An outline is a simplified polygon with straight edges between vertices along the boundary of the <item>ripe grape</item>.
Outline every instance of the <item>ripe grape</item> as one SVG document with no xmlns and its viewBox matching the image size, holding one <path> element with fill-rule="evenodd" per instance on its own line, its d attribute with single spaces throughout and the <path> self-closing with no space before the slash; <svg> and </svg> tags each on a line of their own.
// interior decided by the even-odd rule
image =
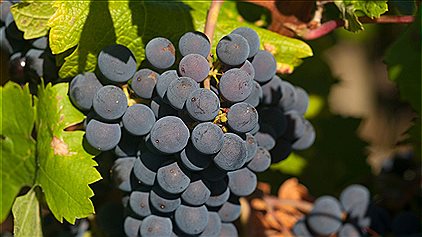
<svg viewBox="0 0 422 237">
<path fill-rule="evenodd" d="M 224 133 L 224 140 L 223 145 L 220 151 L 214 158 L 214 163 L 220 168 L 227 171 L 237 170 L 245 164 L 247 157 L 247 151 L 245 142 L 237 135 L 232 133 Z"/>
<path fill-rule="evenodd" d="M 170 71 L 165 71 L 165 72 L 158 76 L 157 81 L 155 87 L 155 89 L 158 95 L 161 99 L 164 99 L 169 85 L 171 82 L 179 77 L 176 70 L 168 70 Z"/>
<path fill-rule="evenodd" d="M 164 191 L 158 186 L 154 186 L 152 190 L 150 192 L 150 197 L 149 195 L 151 207 L 152 206 L 153 207 L 161 213 L 170 213 L 176 210 L 181 204 L 181 198 L 177 195 L 167 193 Z"/>
<path fill-rule="evenodd" d="M 249 55 L 250 51 L 248 41 L 242 36 L 238 34 L 233 34 L 233 33 L 223 37 L 218 43 L 216 48 L 216 52 L 218 57 L 220 61 L 226 64 L 234 66 L 239 65 L 245 62 Z"/>
<path fill-rule="evenodd" d="M 239 196 L 241 197 L 250 195 L 255 189 L 257 185 L 257 178 L 255 174 L 247 168 L 244 168 L 229 172 L 228 171 L 228 176 L 229 180 L 228 185 L 230 189 L 230 190 L 234 195 Z"/>
<path fill-rule="evenodd" d="M 190 181 L 189 174 L 186 170 L 182 170 L 178 163 L 177 162 L 173 162 L 173 163 L 160 167 L 157 172 L 157 177 L 156 177 L 158 185 L 165 191 L 169 193 L 174 194 L 182 193 L 189 185 Z"/>
<path fill-rule="evenodd" d="M 93 99 L 93 109 L 102 119 L 107 120 L 113 120 L 121 118 L 126 111 L 128 104 L 127 98 L 122 89 L 118 87 L 112 85 L 108 85 L 99 89 L 95 95 Z"/>
<path fill-rule="evenodd" d="M 245 133 L 250 131 L 255 127 L 258 122 L 258 113 L 256 109 L 251 105 L 247 103 L 243 102 L 239 103 L 237 103 L 231 106 L 228 113 L 227 114 L 227 122 L 230 128 L 239 133 Z"/>
<path fill-rule="evenodd" d="M 260 102 L 263 97 L 263 91 L 261 86 L 255 81 L 253 81 L 253 87 L 251 93 L 243 102 L 247 103 L 253 106 L 253 107 L 257 107 L 260 103 Z"/>
<path fill-rule="evenodd" d="M 215 154 L 220 151 L 223 145 L 223 138 L 224 134 L 220 128 L 216 125 L 210 122 L 204 122 L 206 123 L 201 123 L 196 126 L 193 130 L 191 136 L 191 140 L 193 145 L 199 152 L 210 155 Z"/>
<path fill-rule="evenodd" d="M 182 194 L 181 197 L 183 201 L 187 204 L 191 206 L 199 206 L 205 204 L 205 203 L 209 198 L 211 194 L 210 190 L 208 188 L 204 183 L 198 176 L 196 180 L 192 180 L 192 181 L 187 188 Z"/>
<path fill-rule="evenodd" d="M 94 73 L 87 72 L 83 74 L 80 74 L 73 78 L 69 86 L 69 96 L 74 105 L 80 110 L 87 111 L 91 109 L 94 96 L 97 92 L 102 86 L 102 85 L 98 80 Z"/>
<path fill-rule="evenodd" d="M 141 104 L 136 104 L 129 107 L 126 111 L 122 118 L 123 127 L 129 132 L 134 135 L 140 136 L 145 135 L 150 132 L 151 129 L 156 121 L 155 116 L 152 110 L 148 106 Z"/>
<path fill-rule="evenodd" d="M 239 218 L 241 210 L 240 202 L 239 201 L 237 197 L 231 196 L 228 201 L 223 204 L 218 211 L 219 216 L 220 216 L 222 222 L 232 222 Z"/>
<path fill-rule="evenodd" d="M 179 40 L 179 51 L 181 52 L 182 56 L 185 56 L 189 54 L 197 54 L 201 55 L 206 58 L 207 58 L 211 47 L 210 42 L 208 38 L 204 33 L 197 31 L 193 32 L 188 32 L 183 35 Z"/>
<path fill-rule="evenodd" d="M 145 54 L 146 58 L 151 64 L 153 66 L 159 69 L 166 69 L 170 67 L 174 64 L 175 60 L 175 54 L 176 54 L 174 45 L 167 39 L 162 37 L 158 37 L 153 39 L 148 42 L 145 48 Z"/>
<path fill-rule="evenodd" d="M 207 89 L 202 88 L 198 88 L 191 93 L 187 98 L 186 103 L 186 109 L 190 116 L 197 121 L 204 122 L 213 120 L 218 114 L 220 107 L 220 102 L 218 97 L 211 91 Z"/>
<path fill-rule="evenodd" d="M 247 167 L 254 172 L 262 172 L 266 170 L 270 167 L 271 163 L 271 155 L 268 150 L 262 147 L 258 147 L 258 149 L 255 156 L 253 158 L 248 164 Z"/>
<path fill-rule="evenodd" d="M 310 214 L 307 218 L 307 222 L 310 229 L 318 235 L 322 235 L 326 236 L 336 232 L 341 228 L 342 222 L 341 218 L 342 214 L 340 204 L 336 199 L 330 196 L 322 196 L 315 201 L 314 206 L 310 213 Z"/>
<path fill-rule="evenodd" d="M 212 162 L 212 158 L 208 155 L 203 154 L 199 152 L 193 147 L 192 143 L 189 142 L 187 146 L 180 152 L 180 159 L 182 164 L 188 169 L 192 171 L 200 171 L 208 167 L 211 162 Z"/>
<path fill-rule="evenodd" d="M 150 215 L 151 215 L 151 211 L 149 203 L 149 192 L 141 191 L 134 191 L 130 193 L 129 201 L 129 205 L 132 211 L 136 214 L 141 217 L 146 217 Z"/>
<path fill-rule="evenodd" d="M 349 186 L 345 189 L 343 191 L 340 196 L 340 201 L 344 209 L 350 216 L 354 218 L 359 217 L 363 217 L 366 213 L 370 200 L 370 194 L 368 189 L 361 185 L 355 184 Z"/>
<path fill-rule="evenodd" d="M 126 192 L 130 192 L 132 189 L 130 181 L 130 175 L 132 171 L 136 158 L 134 157 L 123 157 L 125 158 L 120 158 L 114 161 L 114 163 L 112 169 L 112 175 L 117 187 L 121 190 Z"/>
<path fill-rule="evenodd" d="M 162 217 L 154 215 L 150 215 L 143 219 L 142 222 L 140 229 L 140 235 L 143 237 L 157 237 L 170 236 L 172 233 L 172 223 L 170 219 L 171 218 Z"/>
<path fill-rule="evenodd" d="M 189 135 L 189 130 L 182 120 L 180 118 L 173 116 L 167 116 L 159 119 L 153 126 L 150 135 L 150 140 L 152 144 L 155 148 L 161 152 L 169 154 L 176 153 L 180 151 L 187 145 L 190 134 Z"/>
<path fill-rule="evenodd" d="M 277 66 L 276 61 L 273 55 L 267 51 L 261 50 L 259 50 L 253 58 L 251 62 L 253 66 L 255 71 L 255 75 L 254 80 L 255 80 L 260 83 L 265 83 L 271 80 L 274 75 L 275 75 Z"/>
<path fill-rule="evenodd" d="M 205 183 L 209 189 L 210 191 L 210 196 L 208 200 L 206 201 L 206 205 L 210 207 L 217 207 L 222 205 L 229 199 L 230 195 L 230 190 L 228 186 L 228 184 L 225 179 L 219 179 L 221 180 L 213 181 L 206 181 Z"/>
<path fill-rule="evenodd" d="M 135 74 L 137 66 L 136 60 L 134 56 L 130 50 L 126 46 L 118 44 L 114 44 L 106 47 L 102 49 L 98 56 L 98 70 L 100 77 L 106 80 L 116 83 L 125 83 Z"/>
<path fill-rule="evenodd" d="M 210 66 L 206 58 L 198 54 L 189 54 L 185 56 L 184 56 L 180 62 L 179 65 L 179 72 L 181 76 L 191 78 L 198 83 L 203 81 L 208 75 L 210 70 Z"/>
<path fill-rule="evenodd" d="M 90 145 L 96 149 L 101 151 L 105 151 L 113 149 L 119 142 L 121 135 L 121 129 L 119 124 L 112 124 L 104 123 L 94 119 L 91 119 L 86 128 L 86 132 L 85 135 L 87 140 Z"/>
<path fill-rule="evenodd" d="M 129 237 L 137 237 L 139 236 L 139 232 L 142 221 L 133 217 L 129 216 L 127 216 L 124 221 L 124 230 L 125 234 Z"/>
<path fill-rule="evenodd" d="M 149 69 L 142 69 L 136 72 L 136 73 L 130 82 L 130 85 L 132 89 L 135 93 L 136 95 L 144 99 L 151 99 L 153 95 L 154 89 L 156 85 L 159 74 Z"/>
<path fill-rule="evenodd" d="M 158 170 L 162 165 L 162 164 L 168 160 L 169 160 L 169 158 L 165 156 L 154 154 L 148 151 L 141 153 L 141 157 L 136 159 L 134 165 L 133 172 L 137 179 L 139 179 L 143 184 L 151 186 L 154 184 L 156 178 L 156 174 Z"/>
<path fill-rule="evenodd" d="M 219 213 L 209 211 L 208 214 L 208 221 L 207 225 L 204 230 L 199 236 L 200 237 L 218 237 L 221 231 L 221 224 L 222 226 L 221 220 L 218 214 Z"/>
<path fill-rule="evenodd" d="M 240 102 L 248 98 L 252 91 L 253 87 L 252 79 L 246 71 L 235 68 L 227 71 L 223 75 L 220 79 L 219 90 L 221 94 L 227 101 L 232 102 Z"/>
<path fill-rule="evenodd" d="M 238 236 L 238 232 L 234 224 L 230 223 L 222 223 L 222 226 L 221 231 L 219 236 L 222 237 L 236 237 Z"/>
<path fill-rule="evenodd" d="M 180 230 L 187 234 L 192 235 L 200 234 L 206 227 L 208 223 L 208 213 L 207 209 L 204 205 L 197 207 L 192 207 L 183 204 L 177 208 L 174 215 L 174 219 L 176 224 Z"/>
</svg>

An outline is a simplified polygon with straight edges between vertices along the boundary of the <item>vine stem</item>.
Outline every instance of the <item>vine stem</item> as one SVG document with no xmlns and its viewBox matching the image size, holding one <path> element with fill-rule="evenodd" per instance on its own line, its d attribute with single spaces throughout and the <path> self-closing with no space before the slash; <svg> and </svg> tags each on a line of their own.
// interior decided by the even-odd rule
<svg viewBox="0 0 422 237">
<path fill-rule="evenodd" d="M 213 0 L 208 11 L 207 16 L 204 32 L 207 36 L 210 42 L 211 47 L 212 46 L 212 42 L 217 21 L 220 10 L 224 0 Z M 211 76 L 208 76 L 204 81 L 204 88 L 209 89 L 210 89 L 210 84 Z M 212 65 L 212 57 L 210 53 L 208 56 L 208 60 L 210 63 L 210 68 Z"/>
<path fill-rule="evenodd" d="M 344 20 L 338 19 L 340 20 L 331 20 L 321 24 L 318 28 L 310 30 L 306 30 L 302 33 L 298 32 L 300 37 L 306 40 L 312 40 L 317 39 L 324 36 L 338 28 L 344 26 L 345 24 Z M 411 23 L 415 20 L 414 16 L 382 16 L 373 19 L 365 16 L 366 17 L 359 17 L 359 21 L 364 24 L 373 23 L 380 23 L 384 24 L 386 23 L 407 24 Z"/>
</svg>

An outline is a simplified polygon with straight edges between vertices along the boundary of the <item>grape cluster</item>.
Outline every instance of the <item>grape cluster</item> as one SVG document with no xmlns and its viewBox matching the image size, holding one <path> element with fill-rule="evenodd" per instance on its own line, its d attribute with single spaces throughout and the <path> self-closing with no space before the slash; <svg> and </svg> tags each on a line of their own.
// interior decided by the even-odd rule
<svg viewBox="0 0 422 237">
<path fill-rule="evenodd" d="M 58 78 L 58 69 L 55 62 L 55 59 L 48 45 L 48 37 L 46 36 L 30 40 L 25 40 L 23 37 L 23 32 L 18 29 L 11 12 L 10 11 L 10 6 L 20 1 L 15 1 L 5 0 L 0 3 L 0 49 L 10 56 L 9 67 L 9 71 L 10 79 L 21 84 L 29 83 L 39 83 L 41 77 L 43 77 L 45 81 L 51 82 Z"/>
<path fill-rule="evenodd" d="M 315 201 L 314 206 L 310 213 L 304 218 L 298 221 L 293 228 L 293 233 L 298 236 L 330 236 L 335 234 L 340 237 L 359 236 L 363 236 L 367 235 L 366 228 L 370 226 L 370 218 L 366 216 L 370 202 L 370 194 L 367 188 L 361 185 L 355 184 L 344 189 L 340 196 L 339 200 L 331 196 L 321 196 Z"/>
<path fill-rule="evenodd" d="M 200 32 L 188 32 L 179 39 L 178 50 L 167 38 L 157 37 L 148 42 L 145 49 L 147 63 L 151 67 L 138 70 L 134 54 L 124 46 L 116 44 L 102 49 L 98 56 L 98 63 L 95 73 L 89 72 L 77 75 L 70 83 L 69 96 L 74 105 L 87 114 L 85 138 L 87 145 L 101 151 L 113 150 L 117 157 L 112 172 L 117 187 L 128 194 L 124 200 L 127 211 L 123 229 L 128 236 L 168 236 L 172 235 L 187 236 L 237 236 L 237 230 L 232 222 L 240 216 L 240 197 L 248 196 L 255 190 L 257 183 L 256 173 L 266 171 L 272 162 L 277 162 L 287 157 L 292 149 L 305 149 L 313 143 L 316 134 L 311 124 L 303 118 L 309 100 L 305 91 L 281 80 L 276 74 L 276 61 L 270 53 L 259 49 L 259 38 L 256 32 L 249 28 L 239 28 L 220 40 L 216 48 L 217 59 L 210 63 L 208 58 L 211 46 L 207 36 Z M 273 159 L 270 150 L 275 150 L 277 154 Z M 182 59 L 176 60 L 179 52 Z"/>
</svg>

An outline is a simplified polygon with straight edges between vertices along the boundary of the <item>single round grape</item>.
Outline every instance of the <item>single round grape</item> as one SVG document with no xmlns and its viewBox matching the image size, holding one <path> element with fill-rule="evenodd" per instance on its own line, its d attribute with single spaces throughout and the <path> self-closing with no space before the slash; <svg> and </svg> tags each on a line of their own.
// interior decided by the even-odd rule
<svg viewBox="0 0 422 237">
<path fill-rule="evenodd" d="M 345 223 L 347 224 L 343 225 L 338 233 L 338 237 L 361 237 L 362 235 L 357 228 L 353 225 L 349 223 Z"/>
<path fill-rule="evenodd" d="M 163 166 L 162 167 L 158 169 L 156 178 L 159 185 L 163 190 L 169 193 L 174 194 L 182 193 L 189 186 L 190 180 L 189 175 L 186 171 L 181 169 L 181 168 L 177 162 L 173 162 L 173 163 Z"/>
<path fill-rule="evenodd" d="M 129 107 L 126 111 L 122 118 L 123 127 L 129 132 L 134 135 L 140 136 L 145 135 L 150 132 L 151 128 L 152 128 L 156 121 L 155 116 L 152 110 L 148 106 L 141 104 L 136 104 Z"/>
<path fill-rule="evenodd" d="M 189 95 L 186 100 L 186 109 L 190 116 L 197 121 L 204 122 L 213 120 L 218 114 L 220 107 L 220 101 L 216 94 L 210 90 L 202 88 L 198 88 Z"/>
<path fill-rule="evenodd" d="M 223 145 L 223 138 L 224 134 L 222 130 L 217 125 L 210 122 L 204 122 L 206 123 L 201 123 L 196 126 L 193 130 L 191 136 L 191 140 L 193 145 L 199 152 L 210 155 L 215 154 L 220 151 Z"/>
<path fill-rule="evenodd" d="M 154 97 L 151 101 L 150 107 L 154 114 L 157 119 L 167 116 L 177 116 L 177 109 L 176 111 L 173 107 L 166 103 L 161 99 L 157 96 L 158 97 Z"/>
<path fill-rule="evenodd" d="M 261 86 L 262 90 L 262 103 L 265 105 L 278 105 L 283 96 L 283 91 L 282 86 L 283 88 L 283 82 L 281 78 L 276 75 L 274 75 L 271 80 L 267 83 Z"/>
<path fill-rule="evenodd" d="M 133 136 L 133 135 L 124 130 L 122 130 L 121 134 L 121 138 L 118 144 L 115 148 L 114 150 L 114 154 L 118 157 L 128 157 L 135 156 L 135 157 L 140 155 L 140 148 L 141 138 L 137 136 Z"/>
<path fill-rule="evenodd" d="M 356 184 L 348 186 L 346 189 L 344 189 L 340 195 L 340 201 L 342 205 L 344 210 L 348 213 L 350 217 L 355 218 L 357 217 L 360 218 L 364 217 L 368 208 L 370 200 L 370 194 L 368 189 L 361 185 Z"/>
<path fill-rule="evenodd" d="M 94 96 L 97 92 L 102 86 L 102 85 L 98 80 L 94 73 L 90 72 L 86 72 L 85 74 L 80 74 L 73 78 L 69 86 L 69 95 L 70 99 L 77 108 L 84 111 L 87 111 L 91 109 Z"/>
<path fill-rule="evenodd" d="M 188 54 L 182 58 L 179 64 L 179 72 L 181 76 L 191 78 L 198 83 L 203 81 L 208 75 L 210 70 L 210 66 L 208 60 L 204 57 L 198 54 Z"/>
<path fill-rule="evenodd" d="M 296 150 L 304 150 L 308 148 L 314 143 L 316 136 L 315 131 L 312 125 L 308 120 L 304 120 L 305 128 L 305 130 L 304 135 L 297 140 L 292 144 L 292 148 Z"/>
<path fill-rule="evenodd" d="M 150 135 L 150 139 L 152 144 L 155 148 L 161 152 L 169 154 L 176 153 L 180 151 L 187 145 L 190 135 L 189 130 L 181 119 L 177 117 L 173 116 L 167 116 L 158 120 L 154 125 L 151 130 Z"/>
<path fill-rule="evenodd" d="M 222 205 L 229 199 L 230 195 L 230 190 L 228 186 L 228 184 L 225 179 L 219 179 L 221 180 L 213 181 L 205 181 L 205 183 L 209 189 L 210 191 L 210 196 L 206 202 L 206 205 L 210 207 L 217 207 Z"/>
<path fill-rule="evenodd" d="M 246 98 L 243 102 L 247 103 L 255 107 L 257 107 L 260 103 L 260 102 L 263 97 L 263 91 L 260 85 L 255 81 L 253 81 L 253 88 L 250 95 Z"/>
<path fill-rule="evenodd" d="M 246 137 L 245 141 L 247 150 L 247 157 L 246 162 L 248 162 L 253 159 L 258 149 L 258 145 L 256 140 L 254 136 L 250 133 L 246 133 Z"/>
<path fill-rule="evenodd" d="M 221 231 L 221 225 L 222 225 L 220 217 L 218 214 L 219 213 L 209 211 L 208 214 L 208 221 L 207 225 L 204 230 L 199 236 L 200 237 L 218 237 Z"/>
<path fill-rule="evenodd" d="M 152 206 L 161 213 L 170 213 L 176 210 L 181 204 L 181 199 L 178 195 L 170 194 L 165 192 L 158 186 L 154 186 L 152 190 L 150 192 L 150 197 L 149 195 L 151 207 Z"/>
<path fill-rule="evenodd" d="M 112 124 L 104 123 L 94 119 L 93 119 L 87 124 L 86 131 L 85 135 L 87 140 L 90 145 L 96 149 L 101 151 L 105 151 L 113 149 L 119 142 L 121 135 L 121 129 L 119 124 Z"/>
<path fill-rule="evenodd" d="M 130 181 L 130 175 L 132 171 L 136 158 L 134 157 L 123 157 L 125 158 L 120 158 L 114 161 L 114 163 L 112 169 L 112 173 L 113 179 L 118 189 L 119 189 L 125 192 L 130 192 L 132 189 Z"/>
<path fill-rule="evenodd" d="M 167 39 L 162 37 L 158 37 L 149 41 L 146 46 L 145 51 L 146 59 L 155 67 L 159 69 L 166 69 L 170 67 L 174 64 L 176 58 L 175 55 L 176 54 L 174 45 Z"/>
<path fill-rule="evenodd" d="M 144 99 L 151 99 L 157 82 L 157 78 L 159 77 L 159 74 L 149 69 L 146 68 L 138 70 L 135 75 L 133 77 L 130 83 L 130 85 L 132 89 L 135 93 L 138 96 Z"/>
<path fill-rule="evenodd" d="M 140 158 L 136 159 L 134 165 L 133 172 L 137 179 L 139 179 L 143 184 L 151 186 L 153 185 L 156 179 L 156 174 L 158 170 L 158 169 L 170 158 L 165 156 L 154 154 L 148 151 L 146 151 L 141 154 Z"/>
<path fill-rule="evenodd" d="M 158 76 L 157 81 L 155 87 L 155 89 L 158 95 L 161 99 L 164 99 L 169 85 L 171 82 L 179 77 L 176 70 L 170 70 L 168 71 L 167 71 Z"/>
<path fill-rule="evenodd" d="M 255 174 L 247 168 L 246 167 L 241 169 L 229 172 L 228 171 L 228 176 L 229 180 L 228 185 L 230 189 L 231 193 L 232 193 L 237 196 L 241 197 L 250 195 L 255 189 L 257 185 L 257 178 Z"/>
<path fill-rule="evenodd" d="M 142 222 L 141 220 L 134 218 L 130 216 L 127 216 L 124 221 L 124 231 L 127 237 L 138 237 L 139 235 L 140 225 L 141 227 Z"/>
<path fill-rule="evenodd" d="M 170 104 L 171 105 L 175 108 L 179 110 L 183 108 L 188 97 L 193 91 L 199 88 L 199 84 L 192 79 L 187 77 L 180 77 L 170 83 L 168 88 L 167 91 L 166 96 Z"/>
<path fill-rule="evenodd" d="M 129 201 L 129 205 L 131 209 L 133 212 L 141 217 L 146 217 L 150 215 L 151 215 L 151 211 L 149 203 L 149 192 L 134 191 L 130 193 Z"/>
<path fill-rule="evenodd" d="M 254 80 L 255 80 L 260 83 L 265 83 L 271 80 L 272 78 L 276 73 L 277 64 L 275 59 L 273 55 L 267 51 L 263 50 L 259 50 L 252 60 L 252 64 L 254 67 L 255 71 L 255 75 Z"/>
<path fill-rule="evenodd" d="M 236 237 L 238 236 L 238 232 L 234 224 L 232 223 L 222 223 L 221 231 L 219 236 L 222 237 Z"/>
<path fill-rule="evenodd" d="M 197 31 L 193 32 L 188 32 L 183 35 L 179 40 L 179 50 L 183 57 L 189 54 L 197 54 L 201 55 L 206 58 L 208 57 L 210 50 L 211 47 L 210 42 L 208 38 L 204 33 Z"/>
<path fill-rule="evenodd" d="M 207 208 L 203 205 L 198 207 L 194 207 L 188 206 L 182 204 L 182 205 L 177 208 L 174 215 L 174 219 L 176 224 L 180 230 L 187 234 L 192 235 L 200 234 L 206 227 L 208 223 L 208 213 Z"/>
<path fill-rule="evenodd" d="M 276 141 L 273 136 L 267 133 L 261 132 L 257 132 L 254 136 L 257 142 L 258 146 L 259 146 L 267 150 L 270 150 L 274 148 L 276 144 Z"/>
<path fill-rule="evenodd" d="M 257 172 L 262 172 L 266 170 L 270 167 L 271 163 L 271 155 L 268 150 L 262 147 L 258 147 L 256 154 L 247 166 L 248 168 L 254 172 L 259 173 Z"/>
<path fill-rule="evenodd" d="M 122 89 L 118 87 L 112 85 L 108 85 L 99 89 L 95 95 L 93 99 L 93 108 L 96 113 L 103 119 L 108 120 L 113 120 L 121 118 L 126 111 L 128 104 L 127 98 Z"/>
<path fill-rule="evenodd" d="M 314 206 L 307 218 L 307 222 L 310 229 L 315 233 L 319 235 L 327 236 L 338 231 L 342 225 L 342 218 L 341 220 L 342 214 L 340 204 L 336 199 L 330 196 L 321 196 L 315 201 Z"/>
<path fill-rule="evenodd" d="M 250 49 L 248 57 L 249 58 L 253 57 L 258 52 L 260 44 L 260 40 L 258 35 L 255 30 L 252 29 L 247 27 L 240 27 L 231 32 L 237 34 L 238 34 L 244 37 L 247 41 Z"/>
<path fill-rule="evenodd" d="M 199 206 L 205 204 L 205 202 L 209 199 L 211 192 L 201 179 L 196 179 L 190 183 L 187 189 L 182 193 L 181 197 L 184 202 L 191 206 Z"/>
<path fill-rule="evenodd" d="M 173 227 L 170 218 L 157 216 L 155 215 L 150 215 L 143 219 L 140 228 L 140 235 L 143 237 L 156 237 L 171 236 Z"/>
<path fill-rule="evenodd" d="M 258 113 L 256 109 L 251 105 L 247 103 L 243 102 L 239 103 L 237 103 L 231 106 L 228 113 L 227 114 L 227 122 L 230 128 L 239 133 L 245 133 L 250 131 L 255 127 L 258 122 Z"/>
<path fill-rule="evenodd" d="M 223 75 L 220 79 L 219 86 L 219 90 L 221 94 L 227 101 L 235 103 L 236 102 L 240 102 L 248 98 L 251 93 L 253 88 L 253 84 L 251 78 L 248 73 L 239 69 L 235 68 L 227 71 Z"/>
<path fill-rule="evenodd" d="M 239 218 L 240 216 L 241 210 L 241 206 L 239 200 L 236 200 L 236 198 L 230 197 L 229 201 L 224 203 L 218 211 L 218 213 L 220 217 L 222 222 L 232 222 Z"/>
<path fill-rule="evenodd" d="M 212 160 L 210 156 L 203 154 L 199 152 L 193 147 L 192 143 L 188 143 L 188 144 L 180 153 L 180 159 L 182 164 L 188 169 L 192 171 L 200 171 L 208 167 Z"/>
<path fill-rule="evenodd" d="M 247 157 L 247 150 L 245 142 L 237 135 L 232 133 L 225 133 L 224 138 L 223 145 L 220 151 L 214 158 L 214 163 L 220 168 L 227 171 L 230 171 L 238 169 L 244 165 L 246 161 Z"/>
<path fill-rule="evenodd" d="M 286 81 L 282 81 L 282 88 L 281 86 L 282 91 L 282 93 L 281 91 L 282 96 L 279 102 L 279 107 L 285 111 L 289 111 L 290 110 L 294 107 L 296 95 L 296 91 L 294 86 L 290 83 Z"/>
<path fill-rule="evenodd" d="M 136 60 L 133 54 L 130 49 L 123 45 L 118 44 L 114 44 L 106 47 L 101 50 L 98 56 L 98 64 L 99 75 L 107 80 L 118 83 L 125 83 L 135 74 L 137 66 Z"/>
<path fill-rule="evenodd" d="M 245 62 L 249 55 L 250 50 L 249 45 L 246 39 L 242 36 L 238 34 L 230 34 L 223 37 L 218 43 L 216 48 L 216 52 L 218 57 L 220 61 L 226 64 L 234 66 L 239 65 Z"/>
</svg>

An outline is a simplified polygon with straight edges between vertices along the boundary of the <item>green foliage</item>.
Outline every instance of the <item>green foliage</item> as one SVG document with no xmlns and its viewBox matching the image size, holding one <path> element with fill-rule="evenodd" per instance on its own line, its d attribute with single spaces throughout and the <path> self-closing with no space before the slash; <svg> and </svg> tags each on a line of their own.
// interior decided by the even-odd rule
<svg viewBox="0 0 422 237">
<path fill-rule="evenodd" d="M 101 49 L 106 46 L 115 43 L 122 44 L 131 49 L 134 53 L 139 65 L 144 58 L 144 46 L 151 39 L 159 36 L 169 38 L 177 46 L 177 41 L 184 32 L 197 30 L 203 31 L 205 24 L 206 14 L 210 4 L 206 2 L 187 1 L 183 2 L 171 1 L 162 2 L 150 1 L 81 1 L 77 2 L 59 1 L 55 2 L 53 6 L 57 9 L 47 23 L 50 28 L 50 44 L 53 54 L 67 53 L 65 57 L 58 55 L 63 63 L 58 75 L 63 78 L 72 77 L 81 72 L 95 70 L 96 58 Z M 235 28 L 241 26 L 248 26 L 256 30 L 260 36 L 262 44 L 274 54 L 279 64 L 278 68 L 285 72 L 291 72 L 302 62 L 302 58 L 312 56 L 312 50 L 307 44 L 299 40 L 283 36 L 259 27 L 240 19 L 238 11 L 234 2 L 226 2 L 221 10 L 216 29 L 213 45 L 215 46 L 220 38 L 229 33 Z M 29 30 L 20 26 L 24 23 L 18 19 L 17 24 L 24 30 Z"/>
<path fill-rule="evenodd" d="M 411 139 L 414 140 L 415 145 L 420 149 L 421 139 L 421 128 L 420 124 L 421 106 L 421 39 L 421 21 L 419 20 L 421 16 L 421 9 L 415 18 L 416 19 L 400 37 L 388 50 L 385 56 L 385 61 L 388 66 L 389 78 L 397 83 L 400 93 L 400 97 L 404 100 L 408 102 L 417 113 L 419 117 L 415 123 L 415 125 L 411 131 Z"/>
<path fill-rule="evenodd" d="M 2 211 L 1 216 L 2 222 L 7 215 L 19 190 L 24 186 L 41 186 L 49 208 L 57 219 L 62 222 L 64 217 L 69 223 L 74 223 L 75 219 L 85 217 L 94 212 L 93 206 L 89 198 L 94 195 L 88 185 L 102 178 L 94 167 L 96 163 L 81 145 L 83 140 L 83 131 L 63 131 L 66 127 L 83 120 L 84 115 L 73 107 L 67 95 L 68 83 L 63 83 L 52 86 L 48 84 L 45 88 L 42 84 L 38 90 L 38 97 L 34 101 L 34 106 L 32 106 L 32 99 L 27 85 L 23 88 L 14 83 L 10 82 L 1 88 L 1 104 L 2 114 L 8 117 L 2 117 L 1 144 L 2 179 L 1 188 Z M 30 136 L 36 134 L 36 141 Z"/>
<path fill-rule="evenodd" d="M 15 198 L 22 186 L 30 186 L 34 183 L 36 167 L 35 156 L 36 144 L 31 135 L 35 120 L 35 110 L 32 106 L 32 97 L 27 86 L 22 88 L 18 85 L 13 83 L 7 83 L 5 86 L 0 88 L 1 128 L 0 135 L 1 133 L 1 174 L 0 185 L 1 205 L 0 222 L 3 222 L 7 216 Z"/>
<path fill-rule="evenodd" d="M 345 21 L 345 28 L 350 31 L 357 32 L 364 29 L 362 24 L 358 18 L 359 13 L 362 13 L 367 16 L 371 18 L 376 18 L 388 11 L 387 0 L 381 0 L 383 1 L 375 0 L 364 1 L 352 0 L 344 0 L 340 1 L 334 1 L 334 2 L 342 14 L 342 16 Z"/>
<path fill-rule="evenodd" d="M 38 1 L 29 3 L 28 2 L 24 2 L 20 4 L 16 4 L 11 7 L 11 11 L 13 15 L 19 29 L 24 32 L 24 39 L 30 39 L 37 38 L 46 35 L 48 32 L 49 28 L 46 24 L 55 11 L 52 1 Z"/>
<path fill-rule="evenodd" d="M 14 218 L 14 236 L 17 237 L 43 237 L 42 231 L 41 222 L 40 208 L 36 193 L 34 189 L 31 189 L 28 193 L 22 196 L 17 197 L 12 209 L 13 214 Z"/>
</svg>

